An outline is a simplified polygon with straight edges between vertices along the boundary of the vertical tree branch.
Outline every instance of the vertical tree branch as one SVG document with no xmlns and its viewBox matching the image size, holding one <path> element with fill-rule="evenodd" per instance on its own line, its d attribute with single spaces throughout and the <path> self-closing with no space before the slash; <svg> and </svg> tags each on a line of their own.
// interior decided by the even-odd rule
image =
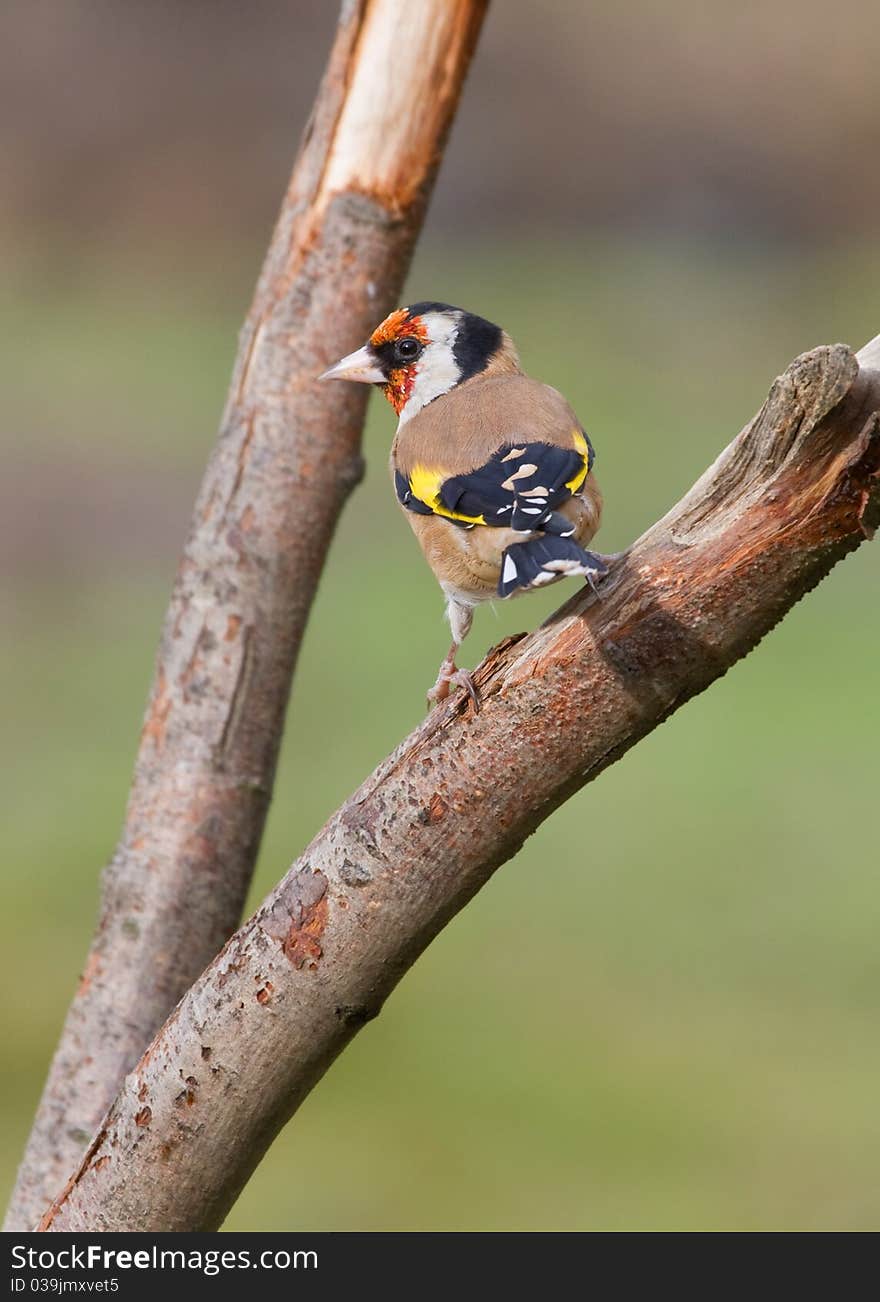
<svg viewBox="0 0 880 1302">
<path fill-rule="evenodd" d="M 380 1010 L 383 1000 L 431 939 L 555 808 L 749 652 L 795 603 L 880 525 L 880 374 L 841 345 L 804 354 L 776 381 L 762 410 L 678 504 L 616 560 L 598 601 L 588 589 L 580 592 L 529 638 L 501 643 L 477 671 L 485 705 L 478 715 L 460 698 L 437 708 L 331 819 L 283 879 L 185 996 L 126 1081 L 79 1169 L 39 1227 L 48 1231 L 204 1230 L 217 1227 L 275 1134 L 358 1029 Z M 559 907 L 551 883 L 541 883 L 550 911 Z"/>
<path fill-rule="evenodd" d="M 339 512 L 361 473 L 359 443 L 367 394 L 356 386 L 314 386 L 314 377 L 338 356 L 352 349 L 397 301 L 437 166 L 489 0 L 346 0 L 329 62 L 241 338 L 218 443 L 207 468 L 165 622 L 122 835 L 104 878 L 99 922 L 46 1084 L 7 1219 L 8 1231 L 31 1227 L 77 1163 L 126 1074 L 170 1010 L 236 927 L 254 865 L 271 793 L 291 677 L 312 600 Z"/>
</svg>

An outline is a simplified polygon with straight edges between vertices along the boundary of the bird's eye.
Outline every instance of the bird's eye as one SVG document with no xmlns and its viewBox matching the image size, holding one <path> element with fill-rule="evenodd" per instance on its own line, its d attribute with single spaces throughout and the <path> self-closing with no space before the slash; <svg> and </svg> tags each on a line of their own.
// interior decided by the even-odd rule
<svg viewBox="0 0 880 1302">
<path fill-rule="evenodd" d="M 418 340 L 412 337 L 405 337 L 395 342 L 395 355 L 398 360 L 409 363 L 415 360 L 420 354 L 422 350 L 422 346 Z"/>
</svg>

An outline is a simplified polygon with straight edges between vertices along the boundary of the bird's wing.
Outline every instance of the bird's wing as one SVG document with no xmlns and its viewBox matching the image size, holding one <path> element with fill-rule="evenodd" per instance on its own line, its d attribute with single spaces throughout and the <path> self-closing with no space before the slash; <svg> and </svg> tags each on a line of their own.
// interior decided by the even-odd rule
<svg viewBox="0 0 880 1302">
<path fill-rule="evenodd" d="M 539 531 L 569 534 L 572 526 L 556 511 L 565 501 L 581 489 L 593 463 L 593 450 L 586 435 L 577 427 L 570 432 L 568 447 L 559 443 L 510 437 L 501 443 L 483 464 L 462 474 L 453 474 L 418 462 L 406 473 L 396 468 L 395 485 L 399 500 L 406 509 L 423 514 L 437 514 L 465 527 L 480 525 L 509 528 L 524 533 Z"/>
</svg>

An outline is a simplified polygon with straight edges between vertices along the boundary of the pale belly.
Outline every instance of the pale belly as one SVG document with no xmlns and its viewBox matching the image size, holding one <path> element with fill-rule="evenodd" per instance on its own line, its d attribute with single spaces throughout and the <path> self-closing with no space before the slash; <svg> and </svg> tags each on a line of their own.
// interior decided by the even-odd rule
<svg viewBox="0 0 880 1302">
<path fill-rule="evenodd" d="M 428 516 L 405 512 L 431 568 L 447 595 L 460 602 L 473 605 L 495 598 L 504 550 L 513 543 L 522 542 L 529 536 L 506 529 L 478 525 L 471 529 L 463 529 L 438 516 Z M 585 547 L 597 531 L 601 517 L 602 497 L 591 476 L 581 494 L 568 500 L 558 510 L 575 524 L 574 538 Z"/>
</svg>

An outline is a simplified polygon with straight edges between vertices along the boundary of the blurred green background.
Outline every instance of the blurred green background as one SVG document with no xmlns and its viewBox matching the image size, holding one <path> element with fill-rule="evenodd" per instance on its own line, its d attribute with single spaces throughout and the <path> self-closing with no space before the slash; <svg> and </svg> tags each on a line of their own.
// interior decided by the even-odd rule
<svg viewBox="0 0 880 1302">
<path fill-rule="evenodd" d="M 878 569 L 875 549 L 865 546 L 794 610 L 759 650 L 557 813 L 443 933 L 277 1141 L 226 1223 L 233 1229 L 444 1229 L 781 1230 L 877 1229 L 880 887 L 871 811 L 876 795 Z M 22 181 L 3 196 L 2 389 L 2 814 L 6 867 L 0 887 L 5 992 L 0 1027 L 5 1063 L 0 1165 L 10 1187 L 50 1055 L 91 934 L 99 874 L 118 833 L 159 628 L 190 506 L 221 410 L 238 330 L 332 27 L 333 5 L 193 6 L 200 21 L 170 5 L 77 3 L 63 15 L 41 3 L 9 7 L 18 82 L 0 78 L 7 101 L 26 103 L 28 53 L 37 110 L 4 140 Z M 676 22 L 656 23 L 651 7 L 548 5 L 535 32 L 533 7 L 510 1 L 491 15 L 406 297 L 456 301 L 501 322 L 515 336 L 528 369 L 565 391 L 593 436 L 607 507 L 601 549 L 620 549 L 677 499 L 760 404 L 772 379 L 799 350 L 840 339 L 858 347 L 880 329 L 876 191 L 860 150 L 880 143 L 876 63 L 880 39 L 874 7 L 854 3 L 826 68 L 819 6 L 675 7 Z M 421 716 L 423 693 L 446 646 L 439 593 L 393 501 L 385 468 L 393 414 L 373 398 L 366 438 L 368 474 L 340 524 L 301 658 L 272 811 L 251 898 L 255 904 L 334 808 Z M 536 625 L 568 589 L 478 614 L 465 663 L 508 632 Z M 225 107 L 233 78 L 259 91 L 233 123 Z M 546 935 L 535 934 L 535 871 L 547 886 Z M 644 78 L 628 62 L 650 36 L 655 56 Z"/>
</svg>

